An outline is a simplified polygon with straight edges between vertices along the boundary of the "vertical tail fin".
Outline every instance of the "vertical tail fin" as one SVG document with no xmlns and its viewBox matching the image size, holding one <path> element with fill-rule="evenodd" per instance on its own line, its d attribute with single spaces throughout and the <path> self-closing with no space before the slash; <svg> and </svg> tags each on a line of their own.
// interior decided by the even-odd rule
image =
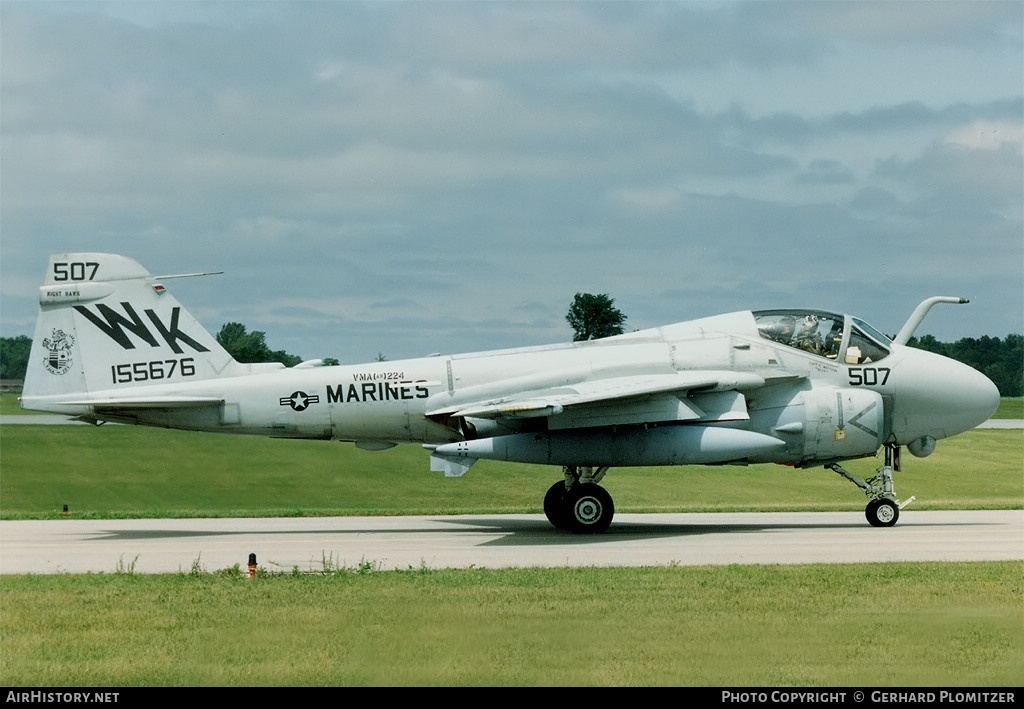
<svg viewBox="0 0 1024 709">
<path fill-rule="evenodd" d="M 137 395 L 139 388 L 198 381 L 240 373 L 241 367 L 150 272 L 129 257 L 98 253 L 77 253 L 51 255 L 45 281 L 39 292 L 40 311 L 34 335 L 22 399 L 22 407 L 75 414 L 77 407 L 61 406 L 62 402 L 93 400 L 97 398 Z"/>
</svg>

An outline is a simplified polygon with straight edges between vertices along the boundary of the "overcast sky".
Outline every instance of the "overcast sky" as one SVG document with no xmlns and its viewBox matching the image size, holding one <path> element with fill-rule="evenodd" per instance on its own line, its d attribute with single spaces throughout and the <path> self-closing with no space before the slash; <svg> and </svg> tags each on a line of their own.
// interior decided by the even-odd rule
<svg viewBox="0 0 1024 709">
<path fill-rule="evenodd" d="M 932 295 L 964 296 L 970 305 L 936 307 L 918 330 L 944 340 L 1024 332 L 1024 2 L 1009 2 L 270 2 L 0 2 L 0 336 L 32 335 L 39 287 L 50 252 L 124 252 L 158 275 L 217 270 L 225 274 L 166 284 L 213 333 L 230 320 L 266 333 L 269 346 L 302 356 L 357 362 L 571 340 L 565 314 L 575 292 L 607 293 L 626 316 L 629 330 L 749 308 L 807 306 L 851 312 L 893 335 L 921 300 Z"/>
</svg>

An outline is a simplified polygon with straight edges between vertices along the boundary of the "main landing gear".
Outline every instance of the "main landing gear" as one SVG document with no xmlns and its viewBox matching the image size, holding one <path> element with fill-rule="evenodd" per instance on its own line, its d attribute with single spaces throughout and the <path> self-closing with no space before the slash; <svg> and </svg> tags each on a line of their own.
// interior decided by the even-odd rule
<svg viewBox="0 0 1024 709">
<path fill-rule="evenodd" d="M 563 466 L 564 479 L 557 482 L 549 488 L 544 499 L 544 512 L 548 519 L 556 528 L 582 534 L 588 533 L 593 534 L 603 532 L 609 527 L 614 513 L 614 505 L 610 494 L 598 484 L 609 468 L 601 467 L 596 469 L 589 467 Z"/>
<path fill-rule="evenodd" d="M 864 490 L 866 495 L 870 498 L 865 510 L 867 521 L 874 527 L 890 527 L 896 524 L 900 510 L 914 500 L 913 496 L 901 503 L 894 497 L 893 472 L 901 470 L 901 447 L 894 443 L 883 443 L 885 462 L 876 475 L 866 481 L 860 479 L 850 474 L 836 463 L 829 464 L 825 466 L 846 478 Z"/>
</svg>

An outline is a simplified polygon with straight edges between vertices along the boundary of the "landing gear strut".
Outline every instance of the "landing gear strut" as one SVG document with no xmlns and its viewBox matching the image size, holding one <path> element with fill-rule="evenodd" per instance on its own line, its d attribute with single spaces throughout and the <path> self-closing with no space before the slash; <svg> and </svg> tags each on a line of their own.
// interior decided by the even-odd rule
<svg viewBox="0 0 1024 709">
<path fill-rule="evenodd" d="M 565 466 L 563 470 L 564 478 L 550 487 L 544 498 L 544 512 L 548 519 L 556 528 L 577 533 L 600 533 L 608 528 L 614 514 L 614 504 L 608 492 L 598 484 L 609 468 L 601 467 L 596 469 L 589 467 Z"/>
<path fill-rule="evenodd" d="M 901 470 L 901 447 L 897 444 L 888 442 L 883 444 L 885 458 L 884 463 L 878 470 L 876 475 L 866 481 L 852 475 L 836 463 L 824 466 L 849 480 L 864 490 L 866 495 L 870 498 L 865 510 L 866 520 L 874 527 L 890 527 L 896 524 L 900 510 L 914 500 L 913 496 L 901 503 L 894 497 L 893 472 Z"/>
</svg>

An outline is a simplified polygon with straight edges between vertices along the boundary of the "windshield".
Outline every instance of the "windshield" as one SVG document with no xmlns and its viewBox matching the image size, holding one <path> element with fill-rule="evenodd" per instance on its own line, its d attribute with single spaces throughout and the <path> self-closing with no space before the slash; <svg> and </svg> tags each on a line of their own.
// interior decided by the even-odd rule
<svg viewBox="0 0 1024 709">
<path fill-rule="evenodd" d="M 753 312 L 759 333 L 764 338 L 820 356 L 853 364 L 876 361 L 889 354 L 889 339 L 859 319 L 850 318 L 851 324 L 847 327 L 845 316 L 824 311 L 793 309 L 781 310 L 766 310 Z"/>
<path fill-rule="evenodd" d="M 886 336 L 860 319 L 853 318 L 854 324 L 851 331 L 850 342 L 846 354 L 846 363 L 855 364 L 877 361 L 888 355 L 891 342 Z"/>
<path fill-rule="evenodd" d="M 891 339 L 870 325 L 858 318 L 853 318 L 853 322 L 862 330 L 879 343 L 887 346 L 892 344 Z"/>
</svg>

